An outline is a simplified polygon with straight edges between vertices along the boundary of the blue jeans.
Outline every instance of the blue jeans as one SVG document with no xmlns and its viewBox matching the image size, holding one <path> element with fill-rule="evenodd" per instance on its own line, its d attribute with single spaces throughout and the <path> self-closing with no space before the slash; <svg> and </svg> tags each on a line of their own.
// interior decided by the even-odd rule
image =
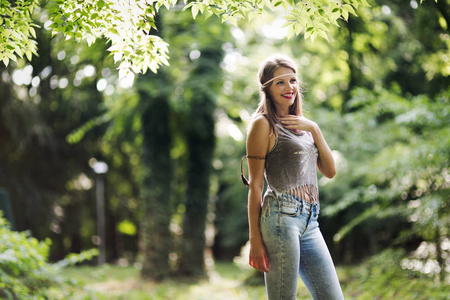
<svg viewBox="0 0 450 300">
<path fill-rule="evenodd" d="M 318 220 L 319 210 L 319 204 L 312 204 L 297 197 L 284 195 L 264 204 L 271 206 L 262 209 L 267 212 L 261 219 L 261 234 L 268 254 L 270 266 L 269 272 L 265 273 L 266 291 L 269 300 L 281 300 L 296 299 L 297 285 L 299 275 L 313 298 L 329 300 L 336 299 L 344 299 L 332 259 L 319 228 Z"/>
</svg>

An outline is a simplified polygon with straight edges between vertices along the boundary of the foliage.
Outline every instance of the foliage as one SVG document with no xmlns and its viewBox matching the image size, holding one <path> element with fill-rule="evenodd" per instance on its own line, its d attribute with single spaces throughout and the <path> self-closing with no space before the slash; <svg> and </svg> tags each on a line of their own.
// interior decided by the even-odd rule
<svg viewBox="0 0 450 300">
<path fill-rule="evenodd" d="M 194 19 L 199 12 L 204 13 L 209 17 L 214 14 L 220 17 L 222 22 L 227 21 L 236 26 L 239 20 L 246 19 L 250 21 L 257 16 L 261 16 L 265 8 L 273 10 L 281 6 L 287 14 L 284 18 L 286 21 L 285 25 L 288 29 L 288 37 L 304 33 L 304 38 L 314 40 L 318 35 L 328 40 L 327 33 L 330 30 L 326 27 L 331 24 L 339 27 L 337 20 L 341 18 L 347 21 L 350 13 L 356 15 L 356 11 L 360 5 L 369 6 L 369 3 L 365 0 L 341 1 L 313 1 L 273 0 L 262 0 L 258 1 L 250 0 L 245 1 L 192 1 L 184 8 L 191 8 Z"/>
<path fill-rule="evenodd" d="M 36 27 L 31 17 L 35 8 L 37 8 L 39 4 L 39 0 L 19 1 L 12 1 L 2 0 L 0 4 L 0 60 L 7 66 L 11 60 L 17 62 L 18 57 L 23 58 L 24 54 L 30 62 L 33 55 L 37 55 L 37 48 L 35 27 Z"/>
<path fill-rule="evenodd" d="M 151 28 L 156 29 L 155 22 L 155 15 L 157 11 L 148 1 L 67 1 L 56 1 L 56 5 L 50 9 L 53 32 L 55 34 L 60 31 L 68 38 L 74 38 L 79 41 L 84 39 L 90 45 L 97 39 L 103 38 L 111 45 L 108 49 L 113 56 L 116 63 L 120 61 L 119 70 L 119 77 L 125 77 L 130 69 L 137 73 L 141 71 L 146 74 L 147 68 L 156 73 L 158 66 L 162 64 L 168 65 L 167 56 L 168 49 L 166 44 L 159 36 L 150 34 Z M 170 6 L 172 1 L 155 1 L 158 8 L 163 4 Z"/>
<path fill-rule="evenodd" d="M 431 278 L 419 272 L 413 272 L 402 268 L 400 262 L 405 255 L 404 250 L 398 249 L 389 249 L 372 257 L 360 265 L 338 269 L 341 281 L 348 294 L 355 297 L 355 299 L 390 299 L 394 298 L 403 299 L 419 299 L 423 300 L 434 299 L 446 299 L 449 291 L 447 284 L 439 284 Z"/>
<path fill-rule="evenodd" d="M 411 204 L 412 210 L 405 206 L 410 201 L 417 201 L 425 205 L 433 203 L 432 197 L 437 197 L 440 204 L 432 210 L 438 213 L 439 209 L 444 209 L 448 192 L 447 176 L 450 163 L 449 142 L 447 138 L 450 126 L 450 113 L 448 109 L 449 101 L 448 95 L 444 94 L 435 101 L 431 101 L 422 95 L 409 100 L 395 95 L 386 91 L 379 93 L 360 89 L 355 91 L 355 95 L 349 102 L 349 106 L 360 106 L 358 111 L 347 115 L 346 119 L 349 123 L 346 127 L 351 128 L 350 135 L 359 141 L 360 146 L 367 147 L 372 155 L 370 160 L 353 170 L 356 177 L 366 173 L 369 189 L 360 192 L 358 201 L 380 205 L 386 205 L 386 209 L 371 206 L 350 225 L 342 228 L 339 233 L 342 237 L 350 228 L 371 217 L 378 216 L 383 218 L 392 214 L 409 215 L 416 214 L 416 206 Z M 334 214 L 352 204 L 355 198 L 350 194 L 334 206 L 330 206 L 325 209 L 325 213 Z M 416 221 L 435 223 L 436 216 L 431 216 L 427 221 L 419 217 Z M 397 203 L 401 208 L 395 209 Z M 370 127 L 374 128 L 367 134 Z M 356 145 L 347 144 L 352 148 Z M 446 218 L 441 216 L 444 223 Z M 411 135 L 416 138 L 410 139 Z M 392 208 L 389 213 L 388 207 Z M 341 148 L 345 152 L 349 151 Z"/>
<path fill-rule="evenodd" d="M 136 95 L 128 91 L 112 70 L 113 58 L 105 58 L 104 45 L 100 42 L 89 46 L 71 41 L 64 41 L 61 35 L 51 39 L 51 30 L 43 26 L 48 20 L 47 10 L 36 10 L 35 17 L 39 26 L 36 31 L 39 44 L 38 55 L 29 65 L 24 58 L 6 67 L 0 67 L 0 144 L 5 145 L 0 148 L 0 184 L 9 193 L 15 217 L 15 226 L 20 230 L 30 230 L 32 235 L 40 240 L 49 237 L 53 240 L 50 252 L 50 261 L 60 260 L 72 251 L 76 253 L 93 246 L 93 237 L 96 233 L 95 214 L 95 174 L 89 164 L 92 158 L 105 161 L 111 167 L 106 177 L 106 221 L 108 241 L 114 241 L 114 245 L 108 245 L 108 257 L 127 254 L 135 255 L 137 247 L 137 233 L 131 236 L 123 233 L 119 224 L 125 220 L 136 226 L 139 212 L 137 179 L 142 169 L 139 162 L 139 121 L 135 114 Z"/>
<path fill-rule="evenodd" d="M 182 14 L 183 5 L 170 6 L 160 31 L 170 46 L 172 64 L 154 77 L 165 73 L 169 81 L 149 80 L 144 85 L 152 98 L 162 92 L 170 94 L 170 126 L 174 141 L 169 155 L 174 161 L 174 205 L 176 212 L 171 219 L 170 230 L 178 238 L 170 255 L 171 268 L 179 259 L 182 218 L 185 212 L 187 161 L 189 157 L 185 134 L 189 120 L 188 113 L 192 104 L 188 102 L 202 85 L 217 96 L 216 125 L 217 145 L 213 161 L 214 173 L 211 188 L 211 206 L 207 221 L 215 224 L 214 256 L 230 260 L 248 239 L 246 209 L 246 189 L 239 180 L 239 162 L 245 151 L 245 125 L 257 104 L 259 87 L 255 79 L 258 63 L 270 53 L 282 52 L 291 55 L 299 65 L 299 70 L 306 89 L 304 101 L 305 115 L 319 124 L 338 161 L 338 176 L 330 181 L 319 177 L 321 197 L 321 228 L 336 261 L 354 263 L 393 245 L 404 248 L 406 255 L 423 243 L 441 246 L 441 258 L 446 255 L 444 235 L 448 235 L 448 127 L 449 45 L 447 22 L 433 1 L 425 1 L 419 9 L 416 2 L 378 0 L 371 3 L 372 7 L 358 6 L 358 18 L 335 20 L 341 27 L 329 26 L 328 41 L 319 38 L 314 41 L 294 37 L 286 41 L 288 31 L 280 26 L 286 22 L 286 7 L 293 12 L 283 1 L 269 1 L 275 13 L 260 12 L 264 19 L 252 15 L 251 23 L 245 21 L 253 14 L 246 1 L 226 1 L 230 4 L 219 18 L 230 18 L 221 24 L 219 19 L 205 19 L 212 4 L 200 12 L 201 2 L 188 2 L 197 5 L 198 12 L 193 22 L 194 5 Z M 142 231 L 138 220 L 146 216 L 138 202 L 143 188 L 138 183 L 146 170 L 142 163 L 142 107 L 132 83 L 136 76 L 129 72 L 127 86 L 114 73 L 114 54 L 105 59 L 105 42 L 99 39 L 89 49 L 76 34 L 79 24 L 94 22 L 89 44 L 102 29 L 96 29 L 95 21 L 77 12 L 71 0 L 61 5 L 75 10 L 69 35 L 75 34 L 75 40 L 64 42 L 65 36 L 58 34 L 51 39 L 51 21 L 46 10 L 52 2 L 44 2 L 48 5 L 35 13 L 37 39 L 39 43 L 39 55 L 29 65 L 24 58 L 1 69 L 0 85 L 0 184 L 10 192 L 19 228 L 30 229 L 37 238 L 52 236 L 52 253 L 76 252 L 75 247 L 90 247 L 95 234 L 94 177 L 87 162 L 92 157 L 106 161 L 110 167 L 106 180 L 108 258 L 134 262 L 137 251 L 137 235 L 123 234 Z M 226 55 L 220 65 L 224 72 L 223 78 L 209 78 L 214 86 L 189 80 L 191 72 L 211 43 L 218 43 Z M 93 16 L 101 1 L 78 1 L 77 5 L 85 5 Z M 435 263 L 440 254 L 433 253 L 419 259 Z M 103 1 L 102 17 L 106 18 L 109 2 Z M 223 36 L 224 29 L 230 29 L 233 38 Z M 163 8 L 155 8 L 154 18 L 160 16 Z M 170 284 L 157 292 L 162 295 L 170 289 Z M 13 81 L 26 72 L 23 83 Z M 132 1 L 122 1 L 120 5 L 138 5 Z M 62 28 L 68 24 L 66 17 L 62 17 Z M 207 27 L 213 34 L 202 34 Z M 228 27 L 233 21 L 240 27 Z M 246 16 L 241 9 L 249 9 Z M 326 1 L 315 1 L 323 6 Z"/>
<path fill-rule="evenodd" d="M 58 286 L 63 290 L 65 285 L 69 285 L 69 281 L 61 279 L 61 268 L 91 259 L 98 253 L 96 249 L 85 251 L 79 254 L 70 254 L 63 260 L 55 264 L 48 263 L 49 251 L 51 243 L 50 239 L 40 241 L 30 236 L 29 232 L 15 232 L 10 230 L 10 226 L 4 218 L 0 217 L 0 296 L 9 299 L 47 299 L 46 294 L 47 290 L 51 287 Z"/>
<path fill-rule="evenodd" d="M 345 119 L 348 136 L 359 143 L 346 142 L 340 147 L 348 164 L 341 175 L 353 185 L 358 186 L 349 189 L 339 196 L 340 201 L 327 205 L 322 211 L 326 217 L 332 217 L 340 214 L 352 216 L 346 224 L 340 228 L 334 236 L 334 241 L 338 243 L 356 228 L 366 228 L 379 236 L 378 248 L 383 242 L 387 246 L 398 245 L 405 245 L 417 239 L 432 242 L 437 246 L 438 258 L 432 257 L 438 264 L 444 281 L 445 266 L 448 262 L 442 248 L 443 242 L 442 238 L 448 235 L 450 217 L 448 204 L 449 194 L 449 168 L 450 146 L 448 137 L 450 133 L 449 102 L 448 92 L 445 92 L 434 101 L 422 95 L 407 99 L 385 91 L 379 93 L 358 89 L 348 104 L 352 106 L 356 105 L 360 108 L 355 112 L 346 115 Z M 378 239 L 373 234 L 368 240 Z M 336 183 L 342 184 L 344 179 L 340 179 Z M 351 215 L 356 208 L 359 212 Z M 394 231 L 391 226 L 398 224 Z"/>
<path fill-rule="evenodd" d="M 177 0 L 167 0 L 149 1 L 139 0 L 127 1 L 109 0 L 71 1 L 57 0 L 52 4 L 50 11 L 51 28 L 54 34 L 62 32 L 67 39 L 73 38 L 79 41 L 85 40 L 89 45 L 98 39 L 104 39 L 111 45 L 108 49 L 113 56 L 115 63 L 119 62 L 119 74 L 122 79 L 131 71 L 144 73 L 149 69 L 155 73 L 161 64 L 168 65 L 168 45 L 157 35 L 151 33 L 152 29 L 157 30 L 155 23 L 155 17 L 161 7 L 171 8 L 179 5 Z M 289 31 L 289 36 L 304 33 L 304 37 L 314 39 L 319 35 L 327 40 L 328 25 L 332 24 L 338 26 L 336 20 L 340 18 L 348 20 L 350 14 L 356 15 L 356 11 L 360 5 L 369 6 L 367 0 L 335 1 L 300 1 L 296 2 L 292 0 L 256 0 L 238 1 L 230 0 L 214 1 L 206 0 L 188 2 L 184 0 L 184 9 L 191 9 L 194 19 L 200 11 L 208 17 L 214 15 L 218 16 L 223 22 L 227 21 L 236 26 L 239 19 L 247 19 L 251 21 L 254 17 L 262 15 L 265 8 L 272 10 L 282 6 L 286 14 L 286 25 Z M 35 37 L 31 15 L 38 2 L 33 1 L 26 1 L 24 6 L 15 7 L 7 1 L 0 7 L 4 15 L 11 17 L 2 33 L 2 47 L 7 50 L 0 52 L 0 58 L 7 65 L 10 59 L 16 60 L 16 55 L 22 57 L 25 52 L 30 60 L 32 54 L 36 54 L 36 46 L 30 36 Z"/>
<path fill-rule="evenodd" d="M 96 94 L 94 76 L 84 76 L 84 69 L 95 70 L 94 63 L 96 55 L 79 52 L 76 46 L 64 50 L 59 47 L 58 38 L 49 43 L 49 33 L 41 28 L 36 31 L 38 39 L 47 47 L 39 47 L 39 56 L 28 64 L 23 60 L 1 69 L 0 90 L 0 111 L 1 145 L 9 145 L 0 149 L 0 184 L 8 191 L 15 214 L 16 228 L 21 230 L 30 229 L 34 237 L 41 239 L 49 236 L 54 241 L 51 256 L 60 260 L 64 255 L 56 249 L 64 246 L 60 233 L 64 230 L 64 235 L 72 235 L 81 226 L 89 226 L 87 222 L 67 228 L 60 226 L 65 222 L 69 223 L 81 216 L 76 210 L 79 205 L 90 198 L 82 194 L 86 186 L 93 185 L 86 175 L 90 172 L 88 161 L 94 155 L 87 150 L 93 148 L 102 131 L 97 128 L 97 133 L 91 132 L 83 145 L 69 145 L 65 139 L 67 134 L 79 124 L 99 114 L 101 109 L 95 101 L 88 101 Z M 57 58 L 58 54 L 79 59 L 80 65 L 63 62 Z M 77 245 L 75 241 L 69 245 L 70 252 L 80 252 L 82 241 Z M 98 45 L 92 45 L 91 50 L 99 51 Z M 80 185 L 80 180 L 88 185 Z M 58 252 L 63 255 L 52 256 Z"/>
</svg>

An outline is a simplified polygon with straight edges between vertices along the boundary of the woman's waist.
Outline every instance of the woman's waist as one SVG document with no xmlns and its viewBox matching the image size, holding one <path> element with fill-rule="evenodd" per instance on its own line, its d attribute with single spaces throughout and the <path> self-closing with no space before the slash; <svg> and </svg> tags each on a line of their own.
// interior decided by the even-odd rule
<svg viewBox="0 0 450 300">
<path fill-rule="evenodd" d="M 310 203 L 319 203 L 319 197 L 318 188 L 316 184 L 303 184 L 294 188 L 288 188 L 278 189 L 274 188 L 269 184 L 267 188 L 266 195 L 271 195 L 280 200 L 288 202 L 297 202 L 301 200 Z"/>
<path fill-rule="evenodd" d="M 272 192 L 265 194 L 262 212 L 263 219 L 269 215 L 271 211 L 288 211 L 304 213 L 311 213 L 318 214 L 320 209 L 320 204 L 317 202 L 309 202 L 303 199 L 298 196 L 287 193 L 284 193 L 276 195 Z"/>
</svg>

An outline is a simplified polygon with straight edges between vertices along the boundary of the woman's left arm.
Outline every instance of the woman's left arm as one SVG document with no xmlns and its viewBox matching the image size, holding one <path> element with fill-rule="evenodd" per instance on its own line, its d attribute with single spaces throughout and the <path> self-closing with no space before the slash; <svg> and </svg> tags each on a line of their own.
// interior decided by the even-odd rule
<svg viewBox="0 0 450 300">
<path fill-rule="evenodd" d="M 319 126 L 315 123 L 314 124 L 313 129 L 310 131 L 312 135 L 319 152 L 317 164 L 319 171 L 325 176 L 329 178 L 333 178 L 336 174 L 336 170 L 334 158 L 330 149 L 321 131 Z"/>
<path fill-rule="evenodd" d="M 317 164 L 319 171 L 325 176 L 329 178 L 333 178 L 336 174 L 336 170 L 334 158 L 330 149 L 321 131 L 319 126 L 314 122 L 302 116 L 287 115 L 280 118 L 281 123 L 285 128 L 292 129 L 302 130 L 311 132 L 315 143 L 318 149 L 319 153 Z"/>
</svg>

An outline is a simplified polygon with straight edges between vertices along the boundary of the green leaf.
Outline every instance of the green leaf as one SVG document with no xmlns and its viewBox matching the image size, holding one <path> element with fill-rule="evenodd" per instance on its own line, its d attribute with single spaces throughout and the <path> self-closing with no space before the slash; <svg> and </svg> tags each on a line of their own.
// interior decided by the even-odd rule
<svg viewBox="0 0 450 300">
<path fill-rule="evenodd" d="M 23 54 L 24 52 L 23 48 L 22 48 L 18 45 L 16 45 L 14 49 L 17 55 L 19 55 L 20 58 L 23 58 Z"/>
<path fill-rule="evenodd" d="M 341 10 L 342 16 L 346 22 L 347 20 L 348 22 L 349 12 L 345 10 Z"/>
<path fill-rule="evenodd" d="M 109 30 L 108 31 L 113 34 L 118 35 L 119 35 L 119 33 L 116 28 L 112 27 L 111 27 L 107 29 Z"/>
<path fill-rule="evenodd" d="M 301 24 L 296 23 L 293 27 L 294 27 L 294 31 L 296 35 L 298 35 L 302 32 L 303 26 Z"/>
<path fill-rule="evenodd" d="M 25 54 L 28 60 L 31 61 L 32 59 L 32 55 L 31 51 L 25 51 Z"/>
<path fill-rule="evenodd" d="M 193 19 L 195 19 L 199 11 L 198 5 L 193 5 L 192 7 L 192 11 Z"/>
<path fill-rule="evenodd" d="M 10 52 L 6 52 L 5 55 L 11 60 L 17 62 L 17 59 L 15 55 Z"/>
<path fill-rule="evenodd" d="M 5 56 L 4 58 L 3 56 L 3 60 L 2 60 L 6 67 L 8 66 L 9 62 L 9 58 Z"/>
<path fill-rule="evenodd" d="M 237 19 L 233 17 L 232 16 L 229 20 L 231 24 L 237 27 Z"/>
<path fill-rule="evenodd" d="M 294 34 L 294 28 L 293 24 L 290 24 L 287 28 L 287 36 L 289 40 Z"/>
<path fill-rule="evenodd" d="M 11 32 L 11 35 L 15 38 L 20 41 L 23 41 L 24 40 L 22 35 L 21 35 L 17 32 L 14 30 Z"/>
<path fill-rule="evenodd" d="M 328 41 L 329 41 L 327 34 L 326 35 L 325 31 L 321 30 L 318 30 L 318 34 L 322 37 Z"/>
<path fill-rule="evenodd" d="M 343 7 L 344 10 L 348 11 L 348 12 L 353 14 L 353 15 L 357 16 L 356 12 L 355 11 L 352 6 L 348 4 L 344 4 Z"/>
<path fill-rule="evenodd" d="M 29 27 L 29 31 L 31 35 L 35 40 L 36 38 L 36 33 L 34 28 L 33 27 Z"/>
<path fill-rule="evenodd" d="M 222 17 L 222 23 L 230 19 L 230 15 L 226 14 L 223 14 Z"/>
<path fill-rule="evenodd" d="M 206 19 L 210 18 L 213 14 L 214 13 L 210 10 L 207 10 L 205 13 L 205 19 Z"/>
<path fill-rule="evenodd" d="M 55 28 L 55 29 L 52 30 L 51 36 L 53 37 L 60 32 L 60 30 Z"/>
</svg>

